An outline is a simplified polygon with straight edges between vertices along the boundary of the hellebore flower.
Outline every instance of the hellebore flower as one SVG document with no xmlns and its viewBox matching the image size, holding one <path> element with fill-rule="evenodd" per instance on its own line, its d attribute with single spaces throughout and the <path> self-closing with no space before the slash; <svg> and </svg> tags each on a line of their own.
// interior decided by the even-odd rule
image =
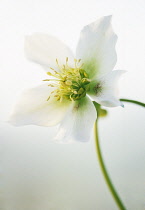
<svg viewBox="0 0 145 210">
<path fill-rule="evenodd" d="M 84 27 L 81 33 L 77 48 L 75 57 L 70 49 L 63 43 L 54 37 L 44 34 L 35 34 L 26 37 L 25 44 L 25 50 L 27 58 L 41 65 L 47 73 L 48 78 L 44 80 L 44 84 L 32 89 L 30 89 L 23 93 L 12 115 L 10 120 L 12 124 L 20 126 L 22 125 L 33 124 L 43 126 L 53 126 L 59 124 L 59 129 L 55 138 L 57 140 L 66 142 L 74 140 L 79 141 L 88 141 L 96 118 L 96 111 L 92 101 L 95 101 L 101 105 L 108 107 L 114 107 L 122 105 L 118 97 L 117 88 L 117 84 L 118 80 L 124 71 L 120 70 L 112 71 L 116 63 L 117 58 L 115 48 L 117 38 L 112 29 L 110 16 L 106 16 Z"/>
</svg>

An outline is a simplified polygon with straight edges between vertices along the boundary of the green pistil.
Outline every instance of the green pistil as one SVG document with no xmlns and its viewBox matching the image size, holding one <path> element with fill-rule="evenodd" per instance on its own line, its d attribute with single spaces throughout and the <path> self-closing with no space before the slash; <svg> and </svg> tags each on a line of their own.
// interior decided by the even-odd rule
<svg viewBox="0 0 145 210">
<path fill-rule="evenodd" d="M 76 80 L 74 81 L 73 79 L 72 82 L 71 80 L 68 81 L 71 81 L 70 84 L 71 83 L 73 84 L 69 85 L 68 85 L 70 89 L 70 92 L 73 94 L 70 94 L 70 100 L 74 100 L 75 101 L 80 99 L 86 96 L 86 93 L 90 82 L 88 78 L 86 78 L 86 73 L 85 71 L 81 69 L 80 78 L 75 76 L 73 76 L 77 78 L 75 78 Z"/>
</svg>

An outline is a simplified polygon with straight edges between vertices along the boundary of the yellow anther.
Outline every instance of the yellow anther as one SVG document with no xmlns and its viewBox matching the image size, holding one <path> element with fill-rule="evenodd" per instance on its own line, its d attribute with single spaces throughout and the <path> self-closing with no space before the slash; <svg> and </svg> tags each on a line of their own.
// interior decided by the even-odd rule
<svg viewBox="0 0 145 210">
<path fill-rule="evenodd" d="M 70 80 L 68 80 L 64 82 L 66 83 L 64 84 L 68 85 L 72 85 L 72 81 Z"/>
<path fill-rule="evenodd" d="M 74 94 L 77 94 L 77 91 L 73 91 Z"/>
<path fill-rule="evenodd" d="M 54 70 L 51 66 L 50 69 L 54 71 Z"/>
<path fill-rule="evenodd" d="M 55 90 L 51 92 L 51 94 L 55 92 Z"/>
<path fill-rule="evenodd" d="M 47 99 L 47 102 L 50 98 L 50 95 Z"/>
<path fill-rule="evenodd" d="M 47 86 L 54 87 L 56 87 L 54 85 L 50 84 Z"/>
<path fill-rule="evenodd" d="M 87 77 L 88 77 L 88 75 L 85 71 L 84 73 L 84 76 Z"/>
<path fill-rule="evenodd" d="M 55 74 L 59 74 L 56 70 L 50 67 L 50 69 L 54 71 Z M 48 73 L 51 74 L 51 72 Z"/>
<path fill-rule="evenodd" d="M 61 69 L 57 58 L 56 59 L 56 63 L 59 69 Z"/>
<path fill-rule="evenodd" d="M 86 85 L 90 83 L 90 79 L 86 78 L 84 78 L 83 77 L 82 82 Z"/>
<path fill-rule="evenodd" d="M 58 98 L 55 100 L 59 101 L 61 97 L 59 95 Z"/>
<path fill-rule="evenodd" d="M 53 76 L 51 72 L 47 72 L 47 75 Z"/>
<path fill-rule="evenodd" d="M 44 81 L 51 81 L 48 79 L 44 79 L 46 80 L 41 80 Z"/>
</svg>

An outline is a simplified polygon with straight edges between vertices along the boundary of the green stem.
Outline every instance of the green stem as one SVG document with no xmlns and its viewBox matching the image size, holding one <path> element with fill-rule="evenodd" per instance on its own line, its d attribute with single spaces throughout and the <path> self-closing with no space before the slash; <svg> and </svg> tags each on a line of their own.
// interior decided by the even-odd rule
<svg viewBox="0 0 145 210">
<path fill-rule="evenodd" d="M 109 176 L 105 165 L 104 162 L 102 155 L 102 154 L 99 141 L 98 132 L 98 118 L 100 117 L 98 117 L 95 123 L 95 136 L 96 150 L 98 157 L 99 163 L 104 177 L 110 191 L 119 209 L 120 210 L 126 210 L 126 209 L 115 189 Z M 133 103 L 137 105 L 139 105 L 143 107 L 145 107 L 145 103 L 140 102 L 135 100 L 125 99 L 120 99 L 120 101 L 126 102 Z M 99 112 L 100 106 L 98 108 L 98 105 L 95 101 L 94 104 L 95 106 L 97 111 Z"/>
<path fill-rule="evenodd" d="M 104 176 L 105 180 L 112 195 L 117 205 L 120 210 L 126 210 L 126 209 L 123 204 L 116 191 L 107 172 L 107 170 L 104 163 L 101 151 L 100 146 L 98 135 L 98 131 L 97 124 L 98 118 L 95 123 L 95 136 L 96 150 L 98 157 L 101 169 Z"/>
<path fill-rule="evenodd" d="M 135 100 L 125 99 L 120 99 L 120 101 L 132 103 L 139 105 L 143 107 L 145 107 L 145 103 L 140 102 Z"/>
</svg>

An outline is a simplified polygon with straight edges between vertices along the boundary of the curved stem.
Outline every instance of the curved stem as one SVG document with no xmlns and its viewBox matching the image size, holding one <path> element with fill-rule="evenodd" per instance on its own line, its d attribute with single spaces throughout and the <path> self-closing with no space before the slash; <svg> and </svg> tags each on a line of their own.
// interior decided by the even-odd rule
<svg viewBox="0 0 145 210">
<path fill-rule="evenodd" d="M 140 102 L 135 100 L 125 99 L 120 99 L 120 101 L 122 101 L 132 103 L 139 105 L 143 107 L 145 107 L 145 103 Z"/>
<path fill-rule="evenodd" d="M 98 131 L 97 124 L 98 118 L 95 123 L 95 136 L 96 150 L 98 157 L 100 166 L 106 182 L 111 193 L 117 205 L 120 210 L 126 210 L 126 209 L 123 204 L 116 191 L 107 172 L 107 170 L 104 163 L 101 151 L 100 146 L 98 135 Z"/>
</svg>

